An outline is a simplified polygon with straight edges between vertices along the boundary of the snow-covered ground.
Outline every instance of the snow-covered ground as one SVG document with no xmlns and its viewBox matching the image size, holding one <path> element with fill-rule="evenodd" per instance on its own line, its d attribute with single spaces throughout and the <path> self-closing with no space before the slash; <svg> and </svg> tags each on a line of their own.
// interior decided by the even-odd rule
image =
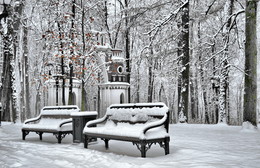
<svg viewBox="0 0 260 168">
<path fill-rule="evenodd" d="M 45 167 L 49 168 L 56 167 L 82 168 L 80 167 L 101 168 L 163 168 L 167 167 L 176 168 L 184 168 L 188 167 L 197 168 L 205 167 L 206 168 L 221 167 L 225 168 L 229 167 L 240 168 L 260 168 L 260 130 L 243 130 L 242 127 L 236 126 L 206 125 L 180 124 L 170 125 L 170 133 L 171 137 L 170 148 L 170 154 L 165 156 L 163 149 L 159 145 L 153 146 L 147 153 L 147 158 L 141 158 L 140 153 L 135 146 L 128 142 L 116 141 L 110 141 L 110 149 L 106 151 L 102 140 L 89 145 L 89 149 L 84 149 L 82 144 L 72 143 L 72 136 L 70 135 L 63 139 L 62 144 L 57 144 L 56 138 L 51 134 L 43 134 L 43 141 L 39 141 L 38 135 L 32 132 L 27 136 L 25 141 L 22 140 L 21 129 L 21 124 L 13 124 L 4 122 L 0 128 L 0 168 L 11 167 L 24 167 L 28 168 Z"/>
</svg>

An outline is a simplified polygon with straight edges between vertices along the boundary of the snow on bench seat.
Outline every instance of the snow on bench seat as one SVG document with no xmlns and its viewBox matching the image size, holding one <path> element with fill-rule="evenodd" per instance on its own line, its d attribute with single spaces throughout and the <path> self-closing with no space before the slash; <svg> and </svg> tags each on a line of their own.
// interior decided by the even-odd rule
<svg viewBox="0 0 260 168">
<path fill-rule="evenodd" d="M 66 122 L 70 122 L 71 120 L 71 119 L 53 118 L 43 118 L 38 122 L 40 123 L 34 124 L 23 124 L 22 130 L 27 130 L 44 131 L 57 131 L 55 132 L 64 131 L 68 131 L 72 130 L 72 123 L 68 123 L 60 127 L 60 124 Z"/>
<path fill-rule="evenodd" d="M 73 105 L 69 106 L 47 106 L 42 109 L 40 114 L 38 117 L 29 119 L 25 121 L 22 127 L 23 139 L 24 141 L 27 134 L 28 136 L 29 132 L 35 132 L 40 135 L 40 140 L 42 140 L 42 134 L 45 133 L 53 133 L 56 137 L 58 139 L 58 143 L 61 143 L 61 140 L 68 134 L 72 133 L 72 120 L 71 113 L 79 112 L 80 110 L 77 106 Z"/>
<path fill-rule="evenodd" d="M 144 131 L 145 126 L 149 125 L 147 124 L 136 124 L 124 123 L 120 122 L 116 124 L 112 121 L 107 121 L 105 125 L 106 126 L 102 126 L 93 128 L 87 128 L 83 131 L 91 134 L 91 133 L 96 134 L 105 135 L 109 135 L 117 137 L 118 136 L 122 137 L 126 137 L 138 139 L 149 139 L 162 138 L 169 137 L 169 135 L 164 127 L 162 126 L 155 128 L 153 128 L 150 130 L 145 134 L 143 133 Z"/>
<path fill-rule="evenodd" d="M 83 130 L 83 134 L 85 134 L 85 140 L 84 145 L 87 149 L 88 143 L 92 138 L 99 138 L 104 139 L 106 144 L 106 148 L 108 148 L 108 140 L 112 139 L 117 140 L 130 141 L 134 143 L 140 150 L 143 158 L 145 156 L 146 148 L 150 148 L 153 143 L 159 143 L 165 150 L 165 154 L 169 154 L 169 143 L 170 137 L 168 133 L 169 124 L 169 120 L 168 107 L 163 103 L 139 103 L 135 104 L 115 104 L 110 106 L 107 110 L 106 115 L 102 118 L 88 122 Z M 97 127 L 93 127 L 94 124 Z"/>
</svg>

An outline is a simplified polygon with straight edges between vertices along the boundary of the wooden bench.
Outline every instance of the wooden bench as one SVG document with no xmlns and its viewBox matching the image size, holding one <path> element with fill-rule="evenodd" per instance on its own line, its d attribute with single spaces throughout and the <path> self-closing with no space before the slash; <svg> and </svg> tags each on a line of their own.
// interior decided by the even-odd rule
<svg viewBox="0 0 260 168">
<path fill-rule="evenodd" d="M 140 151 L 142 157 L 146 157 L 147 150 L 151 148 L 152 144 L 158 143 L 165 151 L 165 155 L 169 154 L 169 147 L 170 135 L 168 134 L 169 128 L 169 115 L 168 108 L 165 104 L 161 103 L 139 103 L 135 104 L 118 104 L 112 105 L 108 108 L 106 113 L 104 117 L 99 119 L 94 120 L 87 123 L 83 131 L 85 138 L 84 143 L 84 147 L 87 148 L 89 143 L 94 138 L 100 138 L 104 140 L 106 149 L 110 146 L 108 144 L 109 140 L 113 140 L 128 141 L 133 143 Z"/>
<path fill-rule="evenodd" d="M 42 134 L 45 133 L 53 133 L 56 137 L 58 139 L 58 143 L 61 143 L 61 140 L 68 134 L 72 134 L 72 120 L 71 113 L 74 112 L 78 112 L 81 110 L 76 106 L 73 105 L 69 106 L 47 106 L 42 109 L 40 114 L 38 117 L 29 119 L 25 121 L 22 127 L 22 137 L 24 141 L 26 136 L 27 135 L 31 132 L 34 132 L 39 135 L 40 139 L 41 141 L 42 139 Z"/>
</svg>

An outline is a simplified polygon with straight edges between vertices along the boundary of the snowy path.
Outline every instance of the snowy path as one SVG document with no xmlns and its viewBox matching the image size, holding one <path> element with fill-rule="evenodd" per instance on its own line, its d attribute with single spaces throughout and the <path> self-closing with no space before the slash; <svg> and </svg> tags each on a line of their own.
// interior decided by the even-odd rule
<svg viewBox="0 0 260 168">
<path fill-rule="evenodd" d="M 21 125 L 17 124 L 4 123 L 0 128 L 0 168 L 11 167 L 19 167 L 34 168 L 39 167 L 41 168 L 46 167 L 50 168 L 55 167 L 75 167 L 79 168 L 83 167 L 98 168 L 153 168 L 180 167 L 184 168 L 188 167 L 197 168 L 206 167 L 204 168 L 217 167 L 252 168 L 260 168 L 260 131 L 242 131 L 241 127 L 210 125 L 170 125 L 171 140 L 170 145 L 170 154 L 165 156 L 163 149 L 157 145 L 152 147 L 147 153 L 147 158 L 141 158 L 140 153 L 135 146 L 128 142 L 114 141 L 110 141 L 110 149 L 106 151 L 103 142 L 99 141 L 89 146 L 89 149 L 84 149 L 82 143 L 78 144 L 72 143 L 72 136 L 67 136 L 62 142 L 62 144 L 57 144 L 56 138 L 50 134 L 43 134 L 43 141 L 39 141 L 37 134 L 31 133 L 26 137 L 26 141 L 21 140 Z"/>
</svg>

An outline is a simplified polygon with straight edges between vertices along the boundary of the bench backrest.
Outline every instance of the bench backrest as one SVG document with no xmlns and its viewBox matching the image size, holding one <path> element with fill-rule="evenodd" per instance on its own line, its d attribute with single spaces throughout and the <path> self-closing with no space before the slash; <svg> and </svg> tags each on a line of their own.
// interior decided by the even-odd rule
<svg viewBox="0 0 260 168">
<path fill-rule="evenodd" d="M 66 119 L 67 118 L 71 118 L 71 113 L 74 112 L 78 112 L 81 110 L 77 107 L 79 106 L 74 105 L 70 105 L 68 106 L 45 106 L 41 111 L 41 118 L 60 118 L 58 119 L 62 118 Z"/>
<path fill-rule="evenodd" d="M 161 119 L 167 114 L 167 118 L 165 122 L 165 126 L 168 131 L 169 119 L 169 110 L 167 106 L 163 103 L 138 103 L 134 104 L 130 103 L 131 104 L 114 104 L 110 106 L 107 110 L 106 114 L 110 120 L 114 121 L 115 123 L 120 122 L 128 122 L 132 124 L 139 123 L 146 123 L 150 121 L 153 121 Z"/>
</svg>

